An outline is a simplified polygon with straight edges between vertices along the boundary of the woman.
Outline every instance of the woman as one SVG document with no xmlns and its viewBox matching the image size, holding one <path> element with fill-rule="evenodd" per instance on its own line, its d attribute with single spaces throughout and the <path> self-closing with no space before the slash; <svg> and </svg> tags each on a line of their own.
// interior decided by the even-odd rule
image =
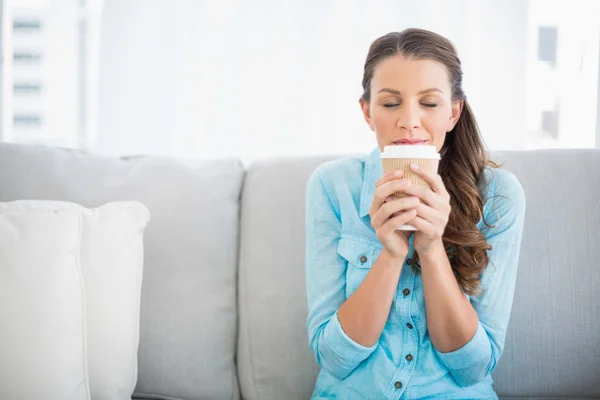
<svg viewBox="0 0 600 400">
<path fill-rule="evenodd" d="M 313 399 L 469 399 L 498 398 L 492 387 L 491 375 L 502 354 L 513 298 L 525 210 L 525 194 L 516 177 L 488 160 L 476 122 L 462 89 L 462 70 L 455 48 L 449 40 L 429 31 L 411 29 L 382 36 L 371 45 L 364 68 L 363 89 L 360 105 L 366 122 L 375 134 L 378 146 L 369 156 L 333 161 L 320 166 L 310 178 L 307 189 L 307 291 L 309 314 L 307 321 L 310 345 L 321 368 L 313 395 Z M 382 175 L 380 153 L 386 145 L 432 144 L 440 154 L 439 175 L 414 170 L 430 183 L 431 189 L 409 184 L 398 170 Z M 416 232 L 395 230 L 405 222 L 417 228 Z M 399 199 L 390 197 L 396 191 L 406 192 L 410 197 Z"/>
</svg>

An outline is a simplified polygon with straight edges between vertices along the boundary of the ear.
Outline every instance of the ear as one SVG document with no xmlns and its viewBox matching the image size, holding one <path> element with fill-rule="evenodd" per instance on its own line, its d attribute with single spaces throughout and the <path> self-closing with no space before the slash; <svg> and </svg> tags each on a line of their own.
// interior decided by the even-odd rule
<svg viewBox="0 0 600 400">
<path fill-rule="evenodd" d="M 364 118 L 367 123 L 372 131 L 374 132 L 375 130 L 372 120 L 370 106 L 370 102 L 368 102 L 361 98 L 360 101 L 360 105 L 363 115 Z"/>
<path fill-rule="evenodd" d="M 463 109 L 464 101 L 462 100 L 460 101 L 454 101 L 452 104 L 452 110 L 451 115 L 448 122 L 448 126 L 446 131 L 449 132 L 453 130 L 459 119 L 461 115 Z"/>
</svg>

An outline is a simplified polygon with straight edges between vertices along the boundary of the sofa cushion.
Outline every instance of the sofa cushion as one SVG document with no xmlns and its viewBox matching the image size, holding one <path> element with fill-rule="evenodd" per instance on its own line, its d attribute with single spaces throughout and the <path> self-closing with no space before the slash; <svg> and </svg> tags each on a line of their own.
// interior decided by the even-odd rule
<svg viewBox="0 0 600 400">
<path fill-rule="evenodd" d="M 600 340 L 600 305 L 597 290 L 600 285 L 600 249 L 597 231 L 600 224 L 600 150 L 546 150 L 542 151 L 493 153 L 492 158 L 501 162 L 520 179 L 527 196 L 527 210 L 515 299 L 504 354 L 494 375 L 496 391 L 502 396 L 569 396 L 600 397 Z M 309 347 L 306 326 L 307 307 L 305 293 L 304 240 L 304 201 L 306 180 L 318 165 L 330 158 L 316 157 L 259 162 L 249 169 L 243 191 L 239 282 L 240 288 L 240 331 L 238 355 L 240 385 L 243 399 L 305 399 L 310 397 L 318 368 Z"/>
<path fill-rule="evenodd" d="M 0 241 L 0 399 L 45 399 L 90 400 L 90 390 L 86 361 L 87 346 L 86 340 L 85 289 L 78 256 L 81 242 L 81 222 L 79 212 L 68 210 L 54 213 L 21 211 L 9 204 L 4 207 L 0 204 Z"/>
<path fill-rule="evenodd" d="M 143 234 L 149 218 L 147 209 L 138 202 L 111 202 L 94 209 L 88 209 L 72 202 L 38 200 L 23 200 L 11 202 L 0 202 L 0 213 L 48 213 L 53 214 L 67 210 L 75 211 L 80 216 L 78 259 L 83 277 L 85 293 L 85 332 L 87 340 L 87 370 L 91 395 L 93 400 L 106 400 L 130 398 L 137 382 L 141 283 L 143 275 Z"/>
<path fill-rule="evenodd" d="M 318 369 L 308 345 L 306 325 L 307 310 L 305 288 L 304 247 L 304 204 L 306 183 L 313 170 L 326 159 L 322 157 L 258 162 L 250 167 L 246 176 L 242 198 L 239 286 L 240 330 L 238 352 L 238 368 L 242 397 L 249 400 L 266 399 L 307 399 L 311 395 Z"/>
<path fill-rule="evenodd" d="M 496 153 L 495 161 L 506 161 L 505 167 L 515 173 L 524 187 L 527 198 L 526 217 L 512 317 L 508 329 L 504 353 L 494 374 L 496 391 L 503 396 L 600 397 L 600 314 L 600 302 L 598 291 L 600 284 L 600 252 L 598 228 L 600 224 L 600 150 L 539 150 L 541 151 Z"/>
<path fill-rule="evenodd" d="M 138 378 L 135 397 L 185 399 L 236 399 L 239 395 L 234 363 L 236 327 L 236 271 L 238 228 L 238 204 L 244 168 L 235 160 L 198 162 L 178 161 L 155 157 L 108 158 L 75 151 L 5 144 L 0 144 L 0 201 L 24 199 L 42 199 L 72 201 L 87 207 L 96 207 L 109 201 L 138 200 L 148 208 L 151 218 L 144 235 L 145 260 L 142 292 Z"/>
</svg>

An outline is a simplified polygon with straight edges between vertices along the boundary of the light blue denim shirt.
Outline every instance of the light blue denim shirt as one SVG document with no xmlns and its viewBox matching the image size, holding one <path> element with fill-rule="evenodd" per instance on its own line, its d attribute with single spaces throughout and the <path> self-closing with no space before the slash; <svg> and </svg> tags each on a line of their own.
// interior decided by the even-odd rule
<svg viewBox="0 0 600 400">
<path fill-rule="evenodd" d="M 370 224 L 369 211 L 374 194 L 375 182 L 382 174 L 379 149 L 375 149 L 369 156 L 348 158 L 323 164 L 312 175 L 307 185 L 306 234 L 306 274 L 308 309 L 307 327 L 310 345 L 321 368 L 312 397 L 316 399 L 477 399 L 498 398 L 492 387 L 491 372 L 495 369 L 503 350 L 513 299 L 525 211 L 525 194 L 517 178 L 507 170 L 487 168 L 484 173 L 485 183 L 481 189 L 484 196 L 484 214 L 486 222 L 495 227 L 484 229 L 483 219 L 477 224 L 492 248 L 488 253 L 490 262 L 481 276 L 482 295 L 468 297 L 479 317 L 478 328 L 473 338 L 460 349 L 449 353 L 439 352 L 431 343 L 427 328 L 422 276 L 415 274 L 409 264 L 414 251 L 412 235 L 409 254 L 403 268 L 385 327 L 377 343 L 371 347 L 361 346 L 343 332 L 337 314 L 339 307 L 358 287 L 383 248 Z"/>
</svg>

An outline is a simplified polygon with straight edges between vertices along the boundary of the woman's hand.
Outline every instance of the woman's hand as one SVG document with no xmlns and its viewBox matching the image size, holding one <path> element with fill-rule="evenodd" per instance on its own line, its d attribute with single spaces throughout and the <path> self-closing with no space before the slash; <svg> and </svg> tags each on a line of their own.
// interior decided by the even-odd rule
<svg viewBox="0 0 600 400">
<path fill-rule="evenodd" d="M 427 188 L 416 185 L 411 185 L 402 192 L 420 199 L 420 204 L 416 207 L 417 215 L 409 221 L 410 225 L 416 228 L 414 243 L 415 250 L 422 255 L 440 246 L 443 248 L 442 237 L 451 212 L 450 197 L 439 174 L 427 172 L 413 164 L 410 169 L 423 178 L 430 184 L 431 188 Z"/>
<path fill-rule="evenodd" d="M 409 251 L 409 247 L 408 240 L 412 232 L 395 230 L 400 226 L 412 219 L 417 215 L 416 207 L 419 205 L 419 199 L 415 197 L 408 197 L 400 199 L 391 196 L 394 192 L 403 191 L 409 187 L 410 181 L 401 179 L 404 173 L 398 169 L 384 174 L 376 183 L 375 193 L 369 214 L 371 218 L 371 224 L 388 255 L 403 262 Z"/>
</svg>

